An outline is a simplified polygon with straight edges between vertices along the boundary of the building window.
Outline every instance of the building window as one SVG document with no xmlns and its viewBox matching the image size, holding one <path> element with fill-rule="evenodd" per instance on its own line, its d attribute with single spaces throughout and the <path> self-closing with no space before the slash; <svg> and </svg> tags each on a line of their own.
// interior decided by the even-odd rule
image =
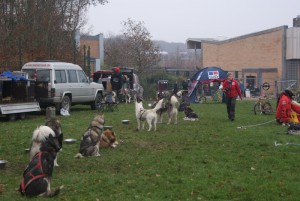
<svg viewBox="0 0 300 201">
<path fill-rule="evenodd" d="M 298 78 L 298 69 L 300 66 L 300 60 L 289 60 L 287 63 L 287 80 L 297 80 Z"/>
</svg>

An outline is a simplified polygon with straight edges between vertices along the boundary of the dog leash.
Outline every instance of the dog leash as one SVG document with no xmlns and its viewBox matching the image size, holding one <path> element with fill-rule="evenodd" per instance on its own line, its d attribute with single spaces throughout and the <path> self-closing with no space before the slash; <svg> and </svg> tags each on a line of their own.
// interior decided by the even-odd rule
<svg viewBox="0 0 300 201">
<path fill-rule="evenodd" d="M 259 126 L 271 123 L 277 120 L 275 119 L 273 120 L 258 124 L 251 125 L 243 126 L 236 127 L 239 129 L 246 129 L 246 128 Z"/>
</svg>

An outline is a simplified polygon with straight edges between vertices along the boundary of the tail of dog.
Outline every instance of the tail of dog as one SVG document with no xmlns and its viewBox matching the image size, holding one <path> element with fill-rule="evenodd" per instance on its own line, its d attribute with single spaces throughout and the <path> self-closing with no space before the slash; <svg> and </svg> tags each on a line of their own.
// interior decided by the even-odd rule
<svg viewBox="0 0 300 201">
<path fill-rule="evenodd" d="M 78 153 L 73 157 L 79 159 L 85 157 L 80 153 Z"/>
<path fill-rule="evenodd" d="M 57 196 L 64 187 L 65 186 L 60 186 L 60 187 L 53 191 L 51 190 L 52 191 L 47 191 L 47 192 L 41 195 L 42 196 L 48 197 L 52 197 Z"/>
</svg>

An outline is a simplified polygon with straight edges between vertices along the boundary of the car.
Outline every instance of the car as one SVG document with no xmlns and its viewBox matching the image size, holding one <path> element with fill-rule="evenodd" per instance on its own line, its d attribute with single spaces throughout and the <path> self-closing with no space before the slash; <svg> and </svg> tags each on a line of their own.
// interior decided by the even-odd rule
<svg viewBox="0 0 300 201">
<path fill-rule="evenodd" d="M 41 88 L 47 88 L 46 93 L 36 93 L 40 95 L 37 98 L 39 103 L 42 108 L 45 108 L 49 106 L 55 106 L 57 112 L 59 112 L 62 108 L 70 113 L 71 105 L 82 104 L 89 104 L 93 110 L 101 108 L 103 93 L 103 85 L 98 83 L 90 82 L 88 78 L 82 68 L 78 65 L 70 63 L 57 61 L 38 61 L 34 62 L 30 62 L 23 65 L 22 71 L 27 73 L 29 79 L 35 80 L 37 85 L 36 90 L 39 90 L 39 86 L 41 89 L 41 91 L 46 91 Z"/>
</svg>

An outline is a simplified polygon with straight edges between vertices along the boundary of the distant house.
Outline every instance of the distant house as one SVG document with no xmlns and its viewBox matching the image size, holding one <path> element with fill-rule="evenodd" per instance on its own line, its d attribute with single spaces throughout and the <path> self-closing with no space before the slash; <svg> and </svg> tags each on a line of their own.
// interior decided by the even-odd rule
<svg viewBox="0 0 300 201">
<path fill-rule="evenodd" d="M 202 67 L 214 66 L 218 66 L 227 71 L 235 72 L 235 77 L 243 80 L 245 86 L 250 85 L 253 87 L 261 88 L 261 86 L 264 82 L 268 82 L 271 86 L 273 92 L 276 84 L 276 90 L 280 91 L 296 82 L 293 80 L 297 81 L 296 85 L 300 86 L 300 22 L 300 15 L 294 21 L 294 27 L 282 26 L 262 31 L 220 41 L 221 40 L 194 38 L 187 39 L 187 47 L 190 49 L 201 49 Z"/>
</svg>

